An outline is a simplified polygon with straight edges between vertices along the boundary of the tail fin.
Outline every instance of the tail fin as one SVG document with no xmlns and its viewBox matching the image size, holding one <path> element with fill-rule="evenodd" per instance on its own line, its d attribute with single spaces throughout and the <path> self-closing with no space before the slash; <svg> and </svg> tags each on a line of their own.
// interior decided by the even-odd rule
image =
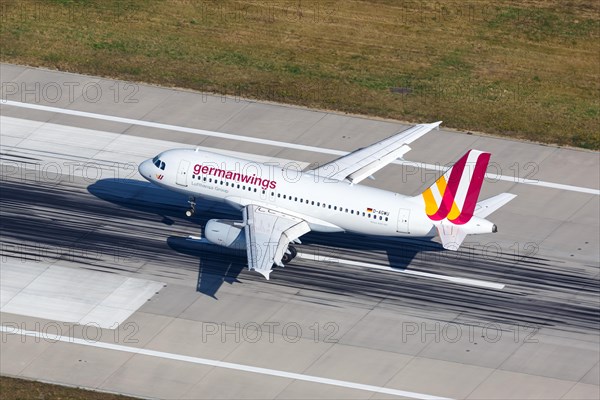
<svg viewBox="0 0 600 400">
<path fill-rule="evenodd" d="M 444 248 L 451 250 L 457 250 L 468 234 L 480 234 L 497 232 L 497 226 L 484 218 L 510 201 L 516 196 L 508 193 L 504 193 L 483 201 L 477 202 L 491 154 L 475 150 L 471 150 L 462 157 L 430 187 L 422 193 L 426 213 L 430 219 L 434 221 Z"/>
<path fill-rule="evenodd" d="M 472 149 L 462 157 L 430 187 L 422 193 L 425 204 L 426 212 L 429 218 L 434 221 L 440 221 L 446 219 L 455 225 L 464 225 L 472 218 L 491 154 Z"/>
</svg>

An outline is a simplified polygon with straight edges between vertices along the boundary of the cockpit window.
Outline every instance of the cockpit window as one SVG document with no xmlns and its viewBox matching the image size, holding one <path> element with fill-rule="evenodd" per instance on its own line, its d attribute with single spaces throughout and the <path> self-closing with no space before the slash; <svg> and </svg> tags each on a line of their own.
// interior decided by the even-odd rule
<svg viewBox="0 0 600 400">
<path fill-rule="evenodd" d="M 156 167 L 161 169 L 164 171 L 166 166 L 167 166 L 164 161 L 162 161 L 159 159 L 155 157 L 152 160 L 152 161 Z"/>
<path fill-rule="evenodd" d="M 165 170 L 166 165 L 165 162 L 160 159 L 160 154 L 159 154 L 152 159 L 152 163 L 158 168 L 162 170 Z"/>
</svg>

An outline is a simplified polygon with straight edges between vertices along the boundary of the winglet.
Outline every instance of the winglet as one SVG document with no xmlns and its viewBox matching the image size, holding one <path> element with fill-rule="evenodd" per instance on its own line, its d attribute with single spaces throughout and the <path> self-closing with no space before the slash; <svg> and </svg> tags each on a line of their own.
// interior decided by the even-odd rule
<svg viewBox="0 0 600 400">
<path fill-rule="evenodd" d="M 269 280 L 270 276 L 270 274 L 272 271 L 272 269 L 267 270 L 263 270 L 255 269 L 254 270 L 262 275 L 267 279 L 265 280 Z"/>
</svg>

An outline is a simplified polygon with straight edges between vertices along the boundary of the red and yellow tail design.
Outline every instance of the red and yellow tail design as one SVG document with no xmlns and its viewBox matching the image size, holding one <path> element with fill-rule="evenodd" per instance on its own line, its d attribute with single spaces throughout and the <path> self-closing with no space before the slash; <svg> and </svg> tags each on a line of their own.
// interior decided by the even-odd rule
<svg viewBox="0 0 600 400">
<path fill-rule="evenodd" d="M 483 182 L 491 154 L 475 150 L 470 150 L 430 187 L 422 193 L 425 204 L 426 213 L 431 220 L 440 221 L 446 218 L 455 225 L 462 225 L 468 222 L 472 217 Z"/>
</svg>

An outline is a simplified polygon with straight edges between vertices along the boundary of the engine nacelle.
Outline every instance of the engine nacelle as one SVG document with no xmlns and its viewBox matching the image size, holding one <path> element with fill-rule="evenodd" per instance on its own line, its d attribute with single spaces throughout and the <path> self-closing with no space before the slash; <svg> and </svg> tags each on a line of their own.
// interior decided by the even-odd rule
<svg viewBox="0 0 600 400">
<path fill-rule="evenodd" d="M 204 237 L 211 243 L 236 250 L 246 250 L 246 243 L 244 230 L 242 221 L 217 219 L 210 219 L 205 226 Z"/>
</svg>

